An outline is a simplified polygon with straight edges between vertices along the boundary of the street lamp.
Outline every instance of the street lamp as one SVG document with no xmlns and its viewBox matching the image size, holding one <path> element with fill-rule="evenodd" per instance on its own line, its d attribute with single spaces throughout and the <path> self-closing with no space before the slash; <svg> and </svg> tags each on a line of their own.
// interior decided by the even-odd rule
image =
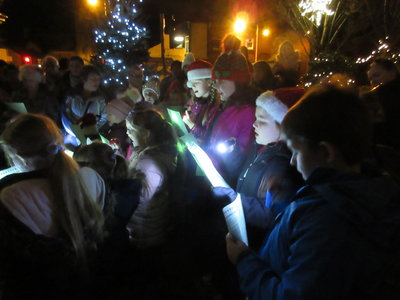
<svg viewBox="0 0 400 300">
<path fill-rule="evenodd" d="M 234 24 L 234 29 L 235 33 L 239 34 L 243 33 L 246 28 L 246 20 L 241 18 L 237 18 Z"/>
<path fill-rule="evenodd" d="M 268 29 L 264 29 L 262 34 L 264 35 L 262 36 L 266 36 L 264 37 L 269 36 L 270 32 L 270 30 Z"/>
<path fill-rule="evenodd" d="M 87 0 L 87 2 L 90 6 L 94 7 L 98 5 L 99 1 L 97 0 Z"/>
</svg>

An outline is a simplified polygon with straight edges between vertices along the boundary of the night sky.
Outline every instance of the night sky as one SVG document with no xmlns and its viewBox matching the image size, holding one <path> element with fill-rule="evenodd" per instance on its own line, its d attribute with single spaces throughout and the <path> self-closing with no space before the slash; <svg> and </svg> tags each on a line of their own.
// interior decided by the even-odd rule
<svg viewBox="0 0 400 300">
<path fill-rule="evenodd" d="M 3 5 L 0 7 L 0 11 L 9 16 L 7 22 L 0 26 L 0 30 L 1 38 L 6 45 L 16 49 L 23 49 L 26 44 L 31 41 L 37 45 L 44 53 L 53 50 L 73 50 L 75 45 L 74 36 L 74 15 L 76 12 L 74 0 L 4 0 Z M 150 45 L 158 44 L 159 16 L 160 12 L 165 12 L 167 20 L 170 20 L 169 16 L 175 15 L 177 22 L 188 20 L 207 20 L 209 17 L 208 11 L 203 8 L 209 7 L 210 0 L 176 0 L 172 1 L 154 0 L 145 0 L 140 8 L 141 16 L 140 18 L 145 24 L 150 31 Z M 85 0 L 75 0 L 78 1 L 87 1 Z"/>
</svg>

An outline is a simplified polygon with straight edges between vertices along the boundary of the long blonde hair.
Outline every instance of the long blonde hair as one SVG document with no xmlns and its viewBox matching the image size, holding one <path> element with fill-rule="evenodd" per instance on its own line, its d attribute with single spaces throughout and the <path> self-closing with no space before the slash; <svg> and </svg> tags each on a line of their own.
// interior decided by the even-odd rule
<svg viewBox="0 0 400 300">
<path fill-rule="evenodd" d="M 49 118 L 41 115 L 33 114 L 18 115 L 7 127 L 4 131 L 2 136 L 5 143 L 18 155 L 30 161 L 34 166 L 37 161 L 37 168 L 47 167 L 48 171 L 48 178 L 52 192 L 54 196 L 55 218 L 59 230 L 67 235 L 70 241 L 78 258 L 82 260 L 86 260 L 87 250 L 95 248 L 99 242 L 103 239 L 103 230 L 104 218 L 100 207 L 90 196 L 78 173 L 79 167 L 77 163 L 62 151 L 63 139 L 55 123 Z"/>
</svg>

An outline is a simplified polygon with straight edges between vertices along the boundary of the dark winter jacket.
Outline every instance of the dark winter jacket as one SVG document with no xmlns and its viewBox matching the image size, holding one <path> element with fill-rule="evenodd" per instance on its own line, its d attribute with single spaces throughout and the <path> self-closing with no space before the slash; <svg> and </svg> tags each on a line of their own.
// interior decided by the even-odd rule
<svg viewBox="0 0 400 300">
<path fill-rule="evenodd" d="M 276 224 L 259 256 L 250 251 L 244 255 L 237 265 L 242 290 L 253 299 L 308 299 L 398 299 L 399 292 L 400 248 L 400 187 L 386 178 L 373 178 L 358 174 L 341 174 L 329 169 L 317 169 L 306 182 L 305 186 L 297 192 L 296 199 L 287 208 L 284 213 L 277 217 Z"/>
<path fill-rule="evenodd" d="M 294 167 L 290 166 L 291 153 L 284 142 L 278 142 L 263 147 L 257 151 L 259 147 L 255 147 L 254 153 L 247 162 L 238 180 L 236 192 L 241 194 L 241 197 L 245 215 L 250 246 L 254 249 L 258 249 L 261 245 L 266 233 L 270 228 L 276 215 L 283 211 L 290 202 L 297 191 L 304 183 L 300 175 Z"/>
</svg>

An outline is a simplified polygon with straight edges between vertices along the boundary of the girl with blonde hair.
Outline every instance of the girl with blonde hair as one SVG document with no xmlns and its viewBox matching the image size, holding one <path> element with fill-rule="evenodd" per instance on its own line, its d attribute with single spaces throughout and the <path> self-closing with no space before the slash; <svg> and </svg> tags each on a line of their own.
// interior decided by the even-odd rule
<svg viewBox="0 0 400 300">
<path fill-rule="evenodd" d="M 61 274 L 63 280 L 72 280 L 73 276 L 65 277 L 74 268 L 80 269 L 85 266 L 89 256 L 103 239 L 103 227 L 104 219 L 101 209 L 103 205 L 105 193 L 103 179 L 91 168 L 79 168 L 78 164 L 63 152 L 63 139 L 55 123 L 45 116 L 33 114 L 18 115 L 6 128 L 2 135 L 5 150 L 13 164 L 19 168 L 23 173 L 7 176 L 0 183 L 0 233 L 2 241 L 0 258 L 5 276 L 5 295 L 7 295 L 7 287 L 15 288 L 14 292 L 31 294 L 29 288 L 35 288 L 41 299 L 48 297 L 50 292 L 62 287 L 68 291 L 68 284 L 60 281 L 56 274 Z M 36 277 L 49 285 L 47 290 L 39 287 Z"/>
</svg>

